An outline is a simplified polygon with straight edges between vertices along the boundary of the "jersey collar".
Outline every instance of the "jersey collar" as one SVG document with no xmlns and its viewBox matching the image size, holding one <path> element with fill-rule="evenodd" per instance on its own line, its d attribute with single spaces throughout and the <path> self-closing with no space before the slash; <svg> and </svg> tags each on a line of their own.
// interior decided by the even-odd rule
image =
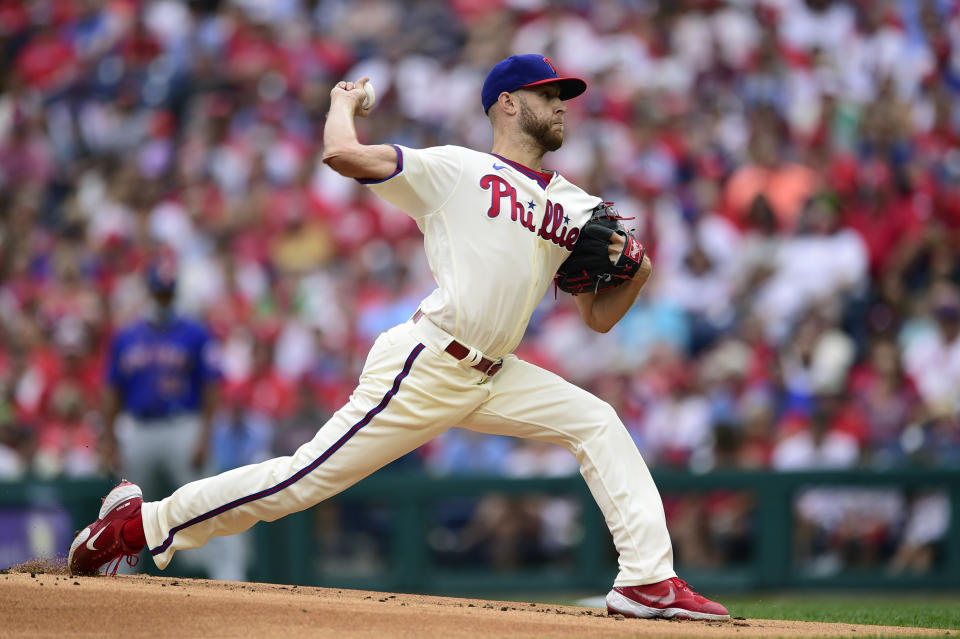
<svg viewBox="0 0 960 639">
<path fill-rule="evenodd" d="M 538 171 L 508 159 L 496 153 L 490 153 L 490 154 L 506 163 L 513 168 L 537 182 L 542 189 L 545 189 L 549 183 L 556 174 L 554 171 Z"/>
</svg>

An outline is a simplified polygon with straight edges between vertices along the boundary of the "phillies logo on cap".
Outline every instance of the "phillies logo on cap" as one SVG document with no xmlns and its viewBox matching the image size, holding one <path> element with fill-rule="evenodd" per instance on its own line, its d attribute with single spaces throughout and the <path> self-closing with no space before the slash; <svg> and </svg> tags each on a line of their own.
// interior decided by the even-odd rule
<svg viewBox="0 0 960 639">
<path fill-rule="evenodd" d="M 511 93 L 520 89 L 547 84 L 555 84 L 560 87 L 560 100 L 567 100 L 582 94 L 586 89 L 586 84 L 582 79 L 571 77 L 560 77 L 553 63 L 547 58 L 538 54 L 526 54 L 508 57 L 495 65 L 486 78 L 481 93 L 481 100 L 485 114 L 504 92 Z"/>
</svg>

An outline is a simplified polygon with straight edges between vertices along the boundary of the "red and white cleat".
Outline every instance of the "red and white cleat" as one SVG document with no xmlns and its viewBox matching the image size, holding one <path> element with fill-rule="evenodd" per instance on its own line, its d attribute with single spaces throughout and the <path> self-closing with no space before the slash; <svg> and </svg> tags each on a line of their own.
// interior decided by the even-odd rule
<svg viewBox="0 0 960 639">
<path fill-rule="evenodd" d="M 728 610 L 722 605 L 707 599 L 694 591 L 681 579 L 675 577 L 657 583 L 637 586 L 614 587 L 608 594 L 606 598 L 608 613 L 640 618 L 670 618 L 704 620 L 725 620 L 730 618 Z"/>
<path fill-rule="evenodd" d="M 76 536 L 71 545 L 68 557 L 68 567 L 72 575 L 90 575 L 97 574 L 101 566 L 116 559 L 112 574 L 116 574 L 122 557 L 126 557 L 129 566 L 136 565 L 139 559 L 138 554 L 143 547 L 133 548 L 124 541 L 122 530 L 124 525 L 139 518 L 143 500 L 141 489 L 137 485 L 124 481 L 111 490 L 104 499 L 97 520 L 85 528 Z"/>
</svg>

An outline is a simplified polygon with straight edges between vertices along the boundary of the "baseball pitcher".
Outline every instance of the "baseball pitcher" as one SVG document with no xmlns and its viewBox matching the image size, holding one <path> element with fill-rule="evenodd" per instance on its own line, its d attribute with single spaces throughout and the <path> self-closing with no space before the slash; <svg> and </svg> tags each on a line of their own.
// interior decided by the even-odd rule
<svg viewBox="0 0 960 639">
<path fill-rule="evenodd" d="M 214 535 L 229 535 L 307 508 L 335 494 L 453 426 L 556 443 L 576 455 L 583 476 L 604 515 L 619 554 L 619 573 L 606 599 L 609 611 L 628 616 L 728 619 L 728 610 L 692 591 L 673 571 L 672 549 L 657 488 L 628 432 L 608 403 L 513 354 L 540 299 L 554 282 L 572 293 L 586 326 L 606 333 L 632 306 L 652 269 L 641 244 L 621 228 L 613 208 L 542 166 L 543 155 L 562 146 L 566 101 L 586 91 L 584 80 L 560 77 L 547 57 L 523 54 L 502 60 L 487 74 L 480 100 L 494 131 L 491 153 L 452 146 L 423 149 L 358 143 L 353 118 L 369 115 L 372 101 L 365 80 L 338 83 L 331 91 L 331 105 L 324 131 L 324 161 L 343 176 L 357 179 L 412 217 L 424 234 L 425 251 L 437 285 L 410 320 L 381 334 L 374 343 L 351 399 L 295 454 L 230 471 L 186 485 L 159 502 L 143 502 L 138 486 L 123 482 L 108 495 L 96 521 L 80 533 L 71 546 L 69 561 L 73 573 L 94 573 L 105 563 L 139 551 L 146 543 L 157 566 L 163 569 L 177 550 L 201 546 Z"/>
</svg>

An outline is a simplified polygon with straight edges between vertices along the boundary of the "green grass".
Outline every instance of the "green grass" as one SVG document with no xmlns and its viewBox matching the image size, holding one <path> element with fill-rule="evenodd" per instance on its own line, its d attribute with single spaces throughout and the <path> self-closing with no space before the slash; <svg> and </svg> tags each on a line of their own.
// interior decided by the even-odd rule
<svg viewBox="0 0 960 639">
<path fill-rule="evenodd" d="M 960 630 L 960 592 L 954 595 L 888 594 L 858 594 L 854 595 L 836 594 L 782 594 L 770 595 L 759 593 L 754 595 L 720 596 L 715 598 L 727 606 L 732 615 L 753 618 L 798 620 L 805 621 L 936 628 Z"/>
</svg>

